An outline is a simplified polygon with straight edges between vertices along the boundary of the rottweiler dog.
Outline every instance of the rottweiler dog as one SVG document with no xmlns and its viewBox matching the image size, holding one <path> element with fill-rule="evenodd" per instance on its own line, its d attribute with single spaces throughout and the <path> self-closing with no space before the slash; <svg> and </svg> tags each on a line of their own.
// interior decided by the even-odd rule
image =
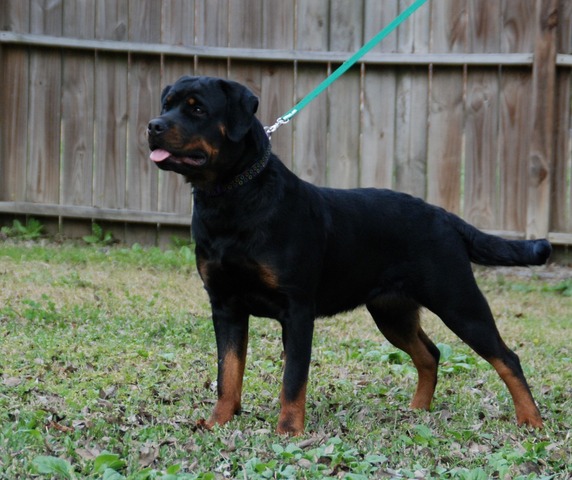
<svg viewBox="0 0 572 480">
<path fill-rule="evenodd" d="M 269 317 L 281 323 L 285 361 L 277 433 L 298 435 L 304 431 L 305 403 L 315 319 L 366 306 L 380 331 L 393 345 L 409 354 L 418 372 L 418 383 L 410 407 L 429 410 L 436 385 L 439 351 L 420 326 L 419 311 L 422 306 L 435 313 L 458 336 L 493 366 L 512 394 L 518 424 L 541 428 L 542 420 L 516 354 L 507 347 L 498 332 L 488 304 L 474 280 L 471 264 L 508 266 L 545 264 L 552 250 L 548 240 L 509 241 L 482 232 L 451 213 L 406 194 L 383 189 L 338 189 L 317 187 L 298 178 L 271 152 L 271 144 L 256 114 L 259 99 L 243 85 L 220 78 L 184 76 L 162 91 L 162 113 L 147 124 L 151 160 L 160 168 L 180 173 L 192 184 L 194 203 L 192 222 L 198 271 L 210 298 L 218 355 L 218 399 L 210 418 L 199 423 L 208 428 L 228 422 L 240 409 L 250 316 Z"/>
</svg>

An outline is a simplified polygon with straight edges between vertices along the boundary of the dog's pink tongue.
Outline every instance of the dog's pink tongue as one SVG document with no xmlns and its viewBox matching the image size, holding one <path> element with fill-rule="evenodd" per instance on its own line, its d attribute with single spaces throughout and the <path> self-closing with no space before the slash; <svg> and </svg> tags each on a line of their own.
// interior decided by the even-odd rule
<svg viewBox="0 0 572 480">
<path fill-rule="evenodd" d="M 155 162 L 159 162 L 163 161 L 172 155 L 168 151 L 161 149 L 157 149 L 153 151 L 152 151 L 150 155 L 150 159 Z"/>
</svg>

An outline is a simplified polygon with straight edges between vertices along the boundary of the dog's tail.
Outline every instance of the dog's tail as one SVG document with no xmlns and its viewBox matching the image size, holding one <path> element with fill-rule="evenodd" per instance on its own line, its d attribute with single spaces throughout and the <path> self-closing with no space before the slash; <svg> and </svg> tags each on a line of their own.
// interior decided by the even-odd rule
<svg viewBox="0 0 572 480">
<path fill-rule="evenodd" d="M 461 220 L 456 223 L 456 227 L 467 245 L 467 250 L 471 261 L 477 264 L 491 266 L 513 266 L 542 265 L 546 263 L 552 251 L 551 245 L 546 239 L 532 240 L 506 240 L 498 236 L 487 234 Z"/>
</svg>

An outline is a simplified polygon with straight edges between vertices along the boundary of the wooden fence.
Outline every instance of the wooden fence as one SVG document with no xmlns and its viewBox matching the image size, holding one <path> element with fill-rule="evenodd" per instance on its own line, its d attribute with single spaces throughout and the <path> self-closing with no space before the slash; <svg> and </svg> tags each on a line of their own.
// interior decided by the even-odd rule
<svg viewBox="0 0 572 480">
<path fill-rule="evenodd" d="M 0 0 L 0 211 L 5 220 L 16 215 L 42 215 L 51 228 L 72 236 L 87 232 L 93 219 L 111 229 L 119 239 L 149 243 L 190 226 L 191 191 L 177 175 L 160 172 L 148 159 L 145 131 L 148 120 L 158 113 L 161 87 L 184 74 L 213 75 L 232 78 L 248 85 L 261 98 L 260 119 L 270 125 L 413 0 Z M 572 58 L 572 3 L 568 0 L 431 0 L 272 138 L 275 152 L 301 177 L 320 185 L 341 187 L 378 186 L 409 192 L 457 213 L 483 229 L 518 238 L 547 236 L 555 243 L 572 245 L 571 80 Z"/>
</svg>

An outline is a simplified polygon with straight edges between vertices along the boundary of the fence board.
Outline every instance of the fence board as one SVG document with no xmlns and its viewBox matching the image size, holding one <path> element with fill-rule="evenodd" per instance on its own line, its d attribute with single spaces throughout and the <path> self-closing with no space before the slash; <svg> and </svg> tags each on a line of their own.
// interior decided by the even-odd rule
<svg viewBox="0 0 572 480">
<path fill-rule="evenodd" d="M 339 133 L 328 136 L 327 162 L 327 183 L 332 186 L 349 188 L 359 186 L 359 147 L 360 125 L 360 74 L 359 67 L 354 67 L 347 72 L 330 87 L 327 94 L 328 104 L 329 130 Z M 361 27 L 363 15 L 363 2 L 348 2 L 344 0 L 333 0 L 330 4 L 329 50 L 353 52 L 361 47 L 363 34 Z M 332 71 L 340 65 L 332 65 Z"/>
<path fill-rule="evenodd" d="M 264 65 L 262 68 L 262 88 L 261 103 L 259 108 L 258 117 L 264 125 L 272 125 L 276 119 L 290 109 L 294 104 L 295 98 L 294 94 L 295 90 L 295 72 L 293 67 L 289 65 L 278 65 L 268 66 Z M 273 152 L 278 155 L 283 162 L 291 169 L 293 165 L 293 126 L 290 124 L 279 129 L 272 137 L 272 144 Z"/>
<path fill-rule="evenodd" d="M 329 16 L 329 0 L 297 0 L 297 25 L 296 48 L 300 50 L 311 50 L 326 51 L 328 46 L 328 39 L 329 35 L 328 28 L 329 24 L 328 20 Z"/>
<path fill-rule="evenodd" d="M 3 48 L 0 52 L 0 76 L 2 88 L 0 88 L 0 106 L 5 118 L 10 118 L 9 122 L 2 122 L 0 130 L 0 199 L 6 201 L 26 201 L 26 184 L 29 135 L 28 131 L 29 91 L 29 56 L 26 48 Z"/>
<path fill-rule="evenodd" d="M 162 9 L 161 42 L 172 45 L 192 46 L 195 42 L 195 0 L 171 0 L 167 2 L 162 2 Z"/>
<path fill-rule="evenodd" d="M 361 167 L 360 172 L 360 185 L 366 187 L 375 186 L 389 188 L 393 187 L 393 174 L 395 150 L 395 115 L 396 75 L 393 69 L 364 66 L 362 74 L 362 100 L 360 148 Z M 384 4 L 376 0 L 366 0 L 364 7 L 364 39 L 368 40 L 389 23 L 398 13 L 396 1 Z M 378 53 L 395 52 L 397 48 L 397 34 L 394 32 L 372 50 Z"/>
<path fill-rule="evenodd" d="M 552 160 L 553 156 L 555 100 L 556 72 L 555 65 L 557 45 L 556 27 L 558 20 L 558 0 L 538 0 L 535 15 L 537 26 L 537 34 L 535 40 L 535 62 L 533 67 L 532 84 L 531 88 L 533 97 L 531 103 L 532 123 L 531 142 L 528 163 L 527 221 L 526 230 L 527 238 L 538 238 L 544 236 L 549 229 L 550 211 L 550 196 Z"/>
<path fill-rule="evenodd" d="M 426 194 L 427 127 L 429 84 L 428 69 L 421 67 L 397 68 L 396 117 L 396 131 L 395 188 L 402 191 L 424 198 Z M 398 52 L 411 53 L 427 53 L 429 49 L 429 15 L 412 16 L 411 21 L 402 24 L 398 30 Z M 411 1 L 399 1 L 400 12 L 411 4 Z"/>
<path fill-rule="evenodd" d="M 26 185 L 28 201 L 55 203 L 59 202 L 60 148 L 60 107 L 62 71 L 62 62 L 61 53 L 57 51 L 40 52 L 32 51 L 30 55 L 30 72 L 31 84 L 29 110 L 29 115 L 36 120 L 30 123 L 28 129 L 29 138 L 35 139 L 29 145 L 29 154 Z M 31 33 L 58 35 L 62 34 L 62 19 L 63 5 L 61 0 L 51 2 L 39 0 L 30 0 L 30 25 Z"/>
<path fill-rule="evenodd" d="M 258 116 L 265 126 L 273 124 L 276 118 L 282 115 L 294 105 L 295 99 L 295 83 L 296 67 L 292 64 L 280 63 L 282 64 L 264 64 L 260 65 L 262 76 L 261 80 L 262 92 Z M 262 46 L 266 49 L 294 49 L 295 43 L 295 9 L 294 0 L 289 1 L 279 0 L 264 0 L 263 5 L 263 14 L 262 27 L 263 31 Z M 292 125 L 287 125 L 276 132 L 272 139 L 273 150 L 290 169 L 293 165 L 293 130 Z"/>
<path fill-rule="evenodd" d="M 556 108 L 555 123 L 555 156 L 552 179 L 553 195 L 551 209 L 551 224 L 553 231 L 572 231 L 572 183 L 571 138 L 572 125 L 570 121 L 572 114 L 570 98 L 572 94 L 571 84 L 572 80 L 571 70 L 567 68 L 557 71 L 555 104 Z M 565 20 L 572 18 L 572 2 L 561 0 L 560 5 L 559 34 L 558 51 L 564 53 L 572 53 L 572 23 Z"/>
<path fill-rule="evenodd" d="M 431 71 L 431 85 L 430 89 L 428 149 L 427 158 L 427 197 L 429 201 L 459 214 L 461 193 L 460 189 L 464 111 L 463 106 L 464 75 L 462 70 L 443 67 L 433 67 Z M 432 38 L 431 51 L 436 52 L 464 52 L 466 48 L 466 2 L 462 0 L 442 0 L 432 5 Z"/>
<path fill-rule="evenodd" d="M 524 231 L 526 226 L 527 165 L 523 159 L 527 159 L 530 146 L 530 106 L 528 101 L 531 97 L 531 81 L 529 71 L 503 71 L 501 79 L 500 118 L 500 152 L 499 179 L 502 186 L 499 205 L 499 214 L 503 228 L 512 231 Z"/>
<path fill-rule="evenodd" d="M 294 156 L 293 169 L 301 178 L 317 185 L 326 185 L 327 122 L 326 96 L 322 95 L 314 100 L 312 107 L 302 110 L 295 118 L 293 123 L 294 131 Z M 306 67 L 303 74 L 299 74 L 296 84 L 296 100 L 299 101 L 326 77 L 327 73 L 323 67 Z"/>
<path fill-rule="evenodd" d="M 195 12 L 196 18 L 195 24 L 196 28 L 196 44 L 201 45 L 218 46 L 225 47 L 229 45 L 228 29 L 229 15 L 229 4 L 228 0 L 195 0 L 196 4 L 196 8 Z"/>
<path fill-rule="evenodd" d="M 96 207 L 107 208 L 125 208 L 125 189 L 126 181 L 125 160 L 127 156 L 127 64 L 124 58 L 114 56 L 98 55 L 96 63 L 96 83 L 99 87 L 97 91 L 95 102 L 95 116 L 98 120 L 95 129 L 95 139 L 96 145 L 94 161 L 94 195 L 93 202 Z"/>
<path fill-rule="evenodd" d="M 338 132 L 334 135 L 328 135 L 327 156 L 327 184 L 334 187 L 347 188 L 357 187 L 359 183 L 359 158 L 360 114 L 360 78 L 359 71 L 354 67 L 347 72 L 328 89 L 329 115 L 329 132 Z"/>
<path fill-rule="evenodd" d="M 497 230 L 501 228 L 498 217 L 499 185 L 497 176 L 498 164 L 499 96 L 499 69 L 467 67 L 465 172 L 464 195 L 464 215 L 468 221 L 482 228 Z M 500 31 L 501 3 L 486 0 L 471 0 L 468 2 L 467 49 L 472 52 L 481 53 L 499 52 L 500 47 Z"/>
<path fill-rule="evenodd" d="M 312 107 L 304 110 L 295 117 L 294 128 L 294 171 L 305 180 L 320 185 L 326 185 L 327 125 L 327 106 L 326 95 L 322 95 L 312 102 Z M 297 0 L 297 25 L 296 48 L 300 50 L 311 50 L 324 51 L 328 48 L 329 0 Z M 326 78 L 328 71 L 326 66 L 298 65 L 296 84 L 296 103 L 300 100 Z"/>
<path fill-rule="evenodd" d="M 62 113 L 61 126 L 62 138 L 61 181 L 60 204 L 90 206 L 92 198 L 94 141 L 93 134 L 94 129 L 95 71 L 95 57 L 67 50 L 63 55 L 63 66 Z M 90 39 L 95 38 L 95 3 L 65 1 L 64 8 L 63 35 L 67 37 Z M 79 237 L 89 233 L 90 227 L 87 222 L 67 219 L 62 224 L 64 234 L 71 237 Z"/>
<path fill-rule="evenodd" d="M 396 81 L 394 72 L 380 72 L 376 70 L 369 71 L 366 67 L 363 82 L 363 106 L 362 117 L 360 186 L 369 187 L 375 186 L 389 188 L 393 187 L 393 179 L 395 128 L 395 102 Z"/>
<path fill-rule="evenodd" d="M 497 176 L 498 170 L 499 98 L 499 78 L 498 69 L 474 71 L 469 69 L 467 83 L 466 117 L 465 183 L 464 188 L 464 216 L 471 223 L 482 228 L 499 230 L 501 226 L 498 220 L 499 184 Z"/>
<path fill-rule="evenodd" d="M 461 196 L 460 185 L 461 175 L 463 112 L 463 72 L 442 68 L 433 68 L 431 95 L 429 110 L 428 156 L 427 173 L 427 200 L 431 203 L 439 205 L 454 213 L 460 213 L 460 202 Z"/>
<path fill-rule="evenodd" d="M 196 0 L 196 41 L 198 45 L 204 45 L 226 47 L 229 45 L 229 4 L 228 0 Z M 196 74 L 215 76 L 224 78 L 228 76 L 228 59 L 220 60 L 198 59 L 196 63 Z"/>
<path fill-rule="evenodd" d="M 502 224 L 507 230 L 524 231 L 526 226 L 527 166 L 523 160 L 528 157 L 530 145 L 530 117 L 531 79 L 528 71 L 515 69 L 510 70 L 501 68 L 500 129 L 500 157 L 499 174 L 502 187 L 499 205 L 499 212 Z M 502 11 L 501 44 L 501 53 L 532 52 L 534 35 L 534 28 L 527 28 L 528 23 L 535 15 L 535 0 L 503 0 Z"/>
</svg>

